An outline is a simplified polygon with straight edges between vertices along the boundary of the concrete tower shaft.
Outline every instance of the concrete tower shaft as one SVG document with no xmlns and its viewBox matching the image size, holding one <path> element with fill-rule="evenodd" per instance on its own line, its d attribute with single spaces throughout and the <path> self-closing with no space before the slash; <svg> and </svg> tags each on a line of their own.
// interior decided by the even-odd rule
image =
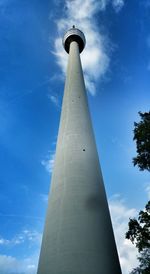
<svg viewBox="0 0 150 274">
<path fill-rule="evenodd" d="M 57 143 L 55 163 L 52 178 L 45 226 L 43 235 L 41 251 L 39 261 L 38 274 L 121 274 L 120 266 L 114 238 L 106 196 L 95 142 L 88 105 L 79 52 L 81 51 L 78 41 L 74 40 L 69 43 L 69 57 L 63 102 L 59 131 Z M 67 43 L 65 39 L 63 44 Z"/>
</svg>

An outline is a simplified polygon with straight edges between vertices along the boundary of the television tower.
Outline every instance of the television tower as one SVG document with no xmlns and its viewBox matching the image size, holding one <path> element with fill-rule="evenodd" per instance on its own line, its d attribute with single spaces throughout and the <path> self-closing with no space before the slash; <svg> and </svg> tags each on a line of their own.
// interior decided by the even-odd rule
<svg viewBox="0 0 150 274">
<path fill-rule="evenodd" d="M 107 200 L 104 187 L 91 121 L 80 58 L 80 54 L 83 50 L 85 46 L 85 36 L 81 31 L 73 26 L 65 35 L 63 39 L 64 48 L 69 55 L 69 59 L 65 87 L 62 109 L 56 152 L 55 163 L 53 171 L 45 226 L 43 236 L 38 268 L 38 274 L 121 274 L 120 266 L 114 237 Z"/>
</svg>

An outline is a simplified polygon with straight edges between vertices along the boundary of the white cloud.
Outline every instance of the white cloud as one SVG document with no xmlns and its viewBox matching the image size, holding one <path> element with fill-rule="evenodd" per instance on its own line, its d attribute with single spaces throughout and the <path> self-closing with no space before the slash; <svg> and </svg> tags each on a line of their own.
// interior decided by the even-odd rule
<svg viewBox="0 0 150 274">
<path fill-rule="evenodd" d="M 150 199 L 150 183 L 149 183 L 147 184 L 146 185 L 145 190 L 147 194 L 148 199 Z"/>
<path fill-rule="evenodd" d="M 35 230 L 34 231 L 28 230 L 27 229 L 23 231 L 21 235 L 21 237 L 24 237 L 24 240 L 27 241 L 38 244 L 39 245 L 41 244 L 42 234 Z"/>
<path fill-rule="evenodd" d="M 0 238 L 0 246 L 3 245 L 7 245 L 11 242 L 9 240 L 2 238 Z"/>
<path fill-rule="evenodd" d="M 119 12 L 122 8 L 124 5 L 124 0 L 112 0 L 112 4 L 116 12 Z"/>
<path fill-rule="evenodd" d="M 96 23 L 94 18 L 98 11 L 104 10 L 108 1 L 104 0 L 99 1 L 95 0 L 87 0 L 83 1 L 79 0 L 75 0 L 71 1 L 67 0 L 65 2 L 66 8 L 66 12 L 65 16 L 57 21 L 57 27 L 59 32 L 62 37 L 63 33 L 73 25 L 75 25 L 81 29 L 85 34 L 87 43 L 85 49 L 82 54 L 82 60 L 83 68 L 85 76 L 85 81 L 87 88 L 92 95 L 94 95 L 96 91 L 95 90 L 95 82 L 98 78 L 102 78 L 107 70 L 109 66 L 109 57 L 105 45 L 107 42 L 107 37 L 99 33 L 99 28 Z M 64 50 L 62 46 L 62 38 L 58 38 L 55 41 L 55 55 L 57 59 L 57 63 L 59 64 L 62 70 L 64 74 L 66 70 L 67 61 L 68 57 Z"/>
<path fill-rule="evenodd" d="M 35 274 L 37 269 L 37 263 L 39 254 L 35 254 L 28 258 L 27 258 L 20 260 L 12 256 L 0 255 L 0 273 L 3 274 Z"/>
<path fill-rule="evenodd" d="M 49 171 L 47 172 L 52 173 L 53 167 L 54 166 L 55 152 L 53 152 L 50 156 L 50 158 L 49 159 L 45 159 L 41 161 L 41 164 L 45 167 L 46 171 Z"/>
<path fill-rule="evenodd" d="M 36 244 L 36 245 L 41 243 L 41 234 L 39 232 L 35 231 L 27 230 L 23 230 L 22 232 L 16 235 L 10 239 L 6 239 L 2 237 L 0 239 L 0 246 L 12 246 L 10 247 L 26 243 L 28 242 L 30 244 Z"/>
<path fill-rule="evenodd" d="M 65 31 L 66 31 L 73 25 L 80 28 L 84 32 L 86 39 L 86 45 L 85 49 L 82 54 L 82 64 L 84 72 L 85 83 L 87 88 L 91 95 L 95 95 L 96 92 L 95 85 L 97 78 L 102 79 L 109 67 L 110 60 L 109 53 L 111 49 L 110 45 L 108 50 L 109 41 L 108 37 L 100 32 L 99 26 L 96 22 L 95 18 L 96 14 L 100 11 L 104 11 L 109 4 L 113 4 L 112 5 L 116 12 L 120 11 L 124 4 L 124 0 L 71 0 L 65 0 L 66 12 L 64 16 L 57 21 L 57 27 L 60 37 L 57 37 L 55 41 L 55 51 L 54 53 L 56 57 L 58 65 L 60 66 L 65 75 L 66 69 L 68 56 L 65 52 L 62 46 L 62 37 Z"/>
<path fill-rule="evenodd" d="M 25 229 L 20 233 L 9 240 L 1 238 L 1 244 L 7 246 L 5 245 L 9 246 L 9 250 L 16 245 L 25 244 L 28 251 L 29 251 L 31 246 L 35 247 L 36 252 L 33 253 L 35 254 L 28 255 L 24 254 L 23 258 L 19 259 L 13 256 L 3 255 L 5 254 L 0 254 L 0 273 L 3 274 L 36 274 L 40 248 L 41 242 L 42 234 L 37 231 L 29 230 Z"/>
<path fill-rule="evenodd" d="M 133 244 L 129 241 L 130 240 L 125 239 L 125 234 L 128 230 L 128 226 L 129 218 L 136 217 L 137 213 L 137 210 L 133 208 L 130 208 L 126 206 L 123 200 L 122 201 L 118 195 L 112 197 L 109 202 L 110 209 L 112 220 L 114 231 L 116 241 L 120 260 L 121 265 L 123 274 L 129 274 L 132 269 L 138 265 L 137 256 L 137 251 Z"/>
<path fill-rule="evenodd" d="M 43 202 L 46 203 L 48 202 L 48 194 L 40 194 L 40 196 Z"/>
<path fill-rule="evenodd" d="M 50 94 L 49 96 L 48 94 L 48 97 L 51 101 L 56 107 L 59 107 L 59 99 L 57 95 L 56 94 L 54 95 Z"/>
</svg>

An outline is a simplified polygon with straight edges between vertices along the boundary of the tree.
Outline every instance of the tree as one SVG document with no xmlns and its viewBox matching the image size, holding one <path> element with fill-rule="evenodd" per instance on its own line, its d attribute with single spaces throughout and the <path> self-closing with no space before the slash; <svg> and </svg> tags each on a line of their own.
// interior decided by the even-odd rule
<svg viewBox="0 0 150 274">
<path fill-rule="evenodd" d="M 126 234 L 126 238 L 131 240 L 132 243 L 137 247 L 140 254 L 138 258 L 140 265 L 132 271 L 131 274 L 150 274 L 150 202 L 149 200 L 145 207 L 145 210 L 139 212 L 139 214 L 138 219 L 130 219 L 128 224 L 129 228 L 127 233 Z M 134 129 L 134 136 L 133 140 L 136 140 L 137 155 L 133 160 L 134 165 L 137 165 L 141 171 L 146 170 L 150 171 L 150 112 L 147 112 L 143 113 L 139 112 L 140 118 L 141 116 L 141 121 L 138 123 L 134 123 L 135 128 Z"/>
<path fill-rule="evenodd" d="M 149 200 L 145 207 L 145 210 L 139 212 L 138 220 L 134 218 L 135 219 L 130 219 L 129 224 L 128 223 L 129 228 L 128 232 L 126 234 L 126 238 L 131 240 L 132 243 L 135 244 L 138 249 L 139 253 L 140 252 L 147 248 L 150 248 L 150 202 Z"/>
<path fill-rule="evenodd" d="M 150 249 L 148 248 L 144 249 L 140 254 L 141 254 L 138 258 L 138 259 L 140 263 L 139 267 L 138 267 L 134 269 L 133 270 L 130 274 L 150 274 Z"/>
<path fill-rule="evenodd" d="M 138 249 L 139 253 L 140 251 L 140 256 L 138 257 L 139 263 L 140 261 L 139 267 L 135 268 L 131 273 L 132 274 L 150 274 L 150 202 L 149 200 L 145 207 L 145 210 L 139 212 L 139 214 L 138 219 L 130 219 L 129 224 L 128 223 L 129 228 L 128 232 L 126 234 L 126 238 L 131 240 L 132 243 L 135 244 Z"/>
<path fill-rule="evenodd" d="M 141 121 L 138 123 L 135 122 L 134 125 L 135 126 L 134 131 L 134 136 L 133 140 L 137 141 L 136 142 L 137 154 L 137 156 L 133 158 L 133 162 L 135 166 L 136 164 L 142 171 L 146 169 L 146 170 L 150 171 L 150 112 L 144 112 L 146 113 L 139 112 L 140 118 L 141 116 Z"/>
</svg>

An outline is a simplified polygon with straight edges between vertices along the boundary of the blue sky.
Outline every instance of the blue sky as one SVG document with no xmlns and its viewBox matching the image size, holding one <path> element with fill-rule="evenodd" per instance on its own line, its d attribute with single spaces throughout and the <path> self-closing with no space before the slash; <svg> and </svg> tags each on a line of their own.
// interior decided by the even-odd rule
<svg viewBox="0 0 150 274">
<path fill-rule="evenodd" d="M 136 1 L 124 0 L 69 0 L 62 1 L 22 0 L 0 0 L 0 131 L 0 188 L 0 274 L 7 274 L 35 274 L 38 259 L 47 203 L 51 174 L 54 158 L 64 85 L 66 65 L 68 57 L 62 47 L 61 40 L 64 32 L 74 24 L 85 32 L 87 43 L 86 47 L 81 56 L 93 125 L 111 213 L 123 274 L 127 274 L 136 264 L 136 250 L 124 237 L 129 217 L 136 216 L 137 212 L 144 207 L 150 195 L 150 180 L 148 172 L 140 172 L 137 167 L 133 167 L 132 159 L 136 154 L 136 148 L 133 139 L 133 122 L 139 120 L 138 111 L 149 111 L 150 99 L 150 26 L 150 2 L 146 0 Z"/>
</svg>

